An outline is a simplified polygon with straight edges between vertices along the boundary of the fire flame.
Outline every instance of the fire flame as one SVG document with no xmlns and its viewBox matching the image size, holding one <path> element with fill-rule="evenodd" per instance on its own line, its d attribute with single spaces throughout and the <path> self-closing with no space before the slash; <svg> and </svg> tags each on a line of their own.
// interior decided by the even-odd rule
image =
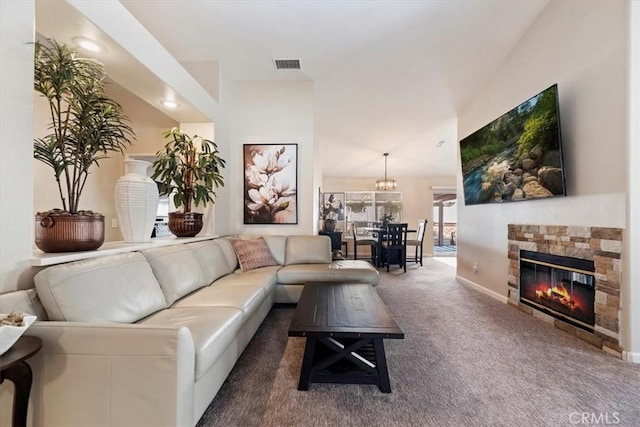
<svg viewBox="0 0 640 427">
<path fill-rule="evenodd" d="M 595 317 L 594 308 L 594 290 L 587 285 L 580 282 L 571 281 L 569 278 L 561 278 L 559 281 L 552 278 L 542 278 L 542 280 L 532 280 L 527 283 L 521 283 L 521 297 L 532 302 L 535 302 L 541 306 L 546 307 L 562 315 L 593 325 Z"/>
<path fill-rule="evenodd" d="M 572 301 L 570 293 L 568 291 L 562 283 L 551 286 L 547 286 L 546 289 L 539 289 L 535 291 L 536 298 L 541 299 L 549 300 L 557 302 L 570 308 L 577 305 L 575 301 Z"/>
</svg>

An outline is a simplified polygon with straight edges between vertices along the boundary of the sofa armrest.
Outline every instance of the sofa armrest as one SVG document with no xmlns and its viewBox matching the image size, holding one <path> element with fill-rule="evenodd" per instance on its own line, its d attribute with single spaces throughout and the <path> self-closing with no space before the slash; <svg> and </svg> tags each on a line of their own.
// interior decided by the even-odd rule
<svg viewBox="0 0 640 427">
<path fill-rule="evenodd" d="M 36 321 L 28 330 L 26 334 L 40 337 L 43 341 L 42 354 L 120 355 L 157 356 L 174 355 L 177 350 L 178 341 L 187 335 L 191 344 L 189 331 L 186 327 L 177 328 L 162 326 L 135 324 L 76 322 L 54 321 Z"/>
<path fill-rule="evenodd" d="M 128 425 L 137 426 L 194 425 L 194 395 L 195 359 L 193 342 L 190 331 L 184 327 L 171 327 L 131 324 L 68 322 L 47 321 L 34 323 L 26 333 L 43 339 L 43 346 L 32 364 L 34 379 L 32 390 L 35 425 Z"/>
</svg>

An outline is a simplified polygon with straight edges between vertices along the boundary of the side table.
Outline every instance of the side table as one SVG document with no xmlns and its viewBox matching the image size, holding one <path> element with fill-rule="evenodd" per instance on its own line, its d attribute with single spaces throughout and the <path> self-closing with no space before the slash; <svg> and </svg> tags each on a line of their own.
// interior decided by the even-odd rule
<svg viewBox="0 0 640 427">
<path fill-rule="evenodd" d="M 16 342 L 7 352 L 0 356 L 0 384 L 6 379 L 12 381 L 15 386 L 15 390 L 13 408 L 12 425 L 15 427 L 26 427 L 28 403 L 32 381 L 32 371 L 26 360 L 38 352 L 42 346 L 42 339 L 32 336 L 22 336 Z"/>
</svg>

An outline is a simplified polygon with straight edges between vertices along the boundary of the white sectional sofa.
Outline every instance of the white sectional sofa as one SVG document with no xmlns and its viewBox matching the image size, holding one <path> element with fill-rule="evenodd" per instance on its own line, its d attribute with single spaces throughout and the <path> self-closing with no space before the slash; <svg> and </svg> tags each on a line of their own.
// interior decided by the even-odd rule
<svg viewBox="0 0 640 427">
<path fill-rule="evenodd" d="M 378 272 L 365 261 L 331 261 L 330 239 L 325 236 L 263 236 L 264 241 L 255 240 L 249 243 L 266 243 L 276 265 L 242 271 L 232 243 L 233 239 L 254 240 L 256 236 L 225 238 L 158 248 L 53 266 L 38 273 L 34 279 L 36 289 L 0 295 L 0 311 L 18 309 L 38 314 L 40 319 L 26 333 L 43 338 L 43 348 L 30 362 L 35 375 L 30 404 L 30 418 L 36 426 L 194 426 L 222 385 L 235 363 L 274 303 L 296 303 L 305 281 L 344 281 L 378 285 Z"/>
</svg>

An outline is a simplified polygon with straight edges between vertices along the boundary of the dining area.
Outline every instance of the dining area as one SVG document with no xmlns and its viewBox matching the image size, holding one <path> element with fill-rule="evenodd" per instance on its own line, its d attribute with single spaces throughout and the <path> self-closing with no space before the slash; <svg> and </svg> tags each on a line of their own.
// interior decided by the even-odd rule
<svg viewBox="0 0 640 427">
<path fill-rule="evenodd" d="M 385 190 L 383 191 L 369 191 L 323 192 L 319 194 L 320 207 L 319 212 L 321 221 L 319 234 L 327 235 L 331 240 L 332 255 L 335 260 L 345 259 L 366 260 L 379 269 L 406 271 L 408 263 L 422 265 L 423 251 L 425 236 L 430 233 L 426 217 L 430 208 L 429 199 L 410 200 L 410 211 L 404 212 L 403 195 L 401 191 Z M 431 253 L 431 241 L 426 241 L 427 253 Z"/>
<path fill-rule="evenodd" d="M 343 237 L 347 243 L 347 249 L 352 246 L 353 259 L 367 260 L 377 268 L 383 268 L 390 272 L 392 266 L 396 266 L 406 272 L 407 262 L 411 262 L 422 265 L 423 245 L 427 219 L 419 221 L 416 228 L 409 228 L 409 223 L 398 223 L 352 222 L 349 232 Z"/>
</svg>

